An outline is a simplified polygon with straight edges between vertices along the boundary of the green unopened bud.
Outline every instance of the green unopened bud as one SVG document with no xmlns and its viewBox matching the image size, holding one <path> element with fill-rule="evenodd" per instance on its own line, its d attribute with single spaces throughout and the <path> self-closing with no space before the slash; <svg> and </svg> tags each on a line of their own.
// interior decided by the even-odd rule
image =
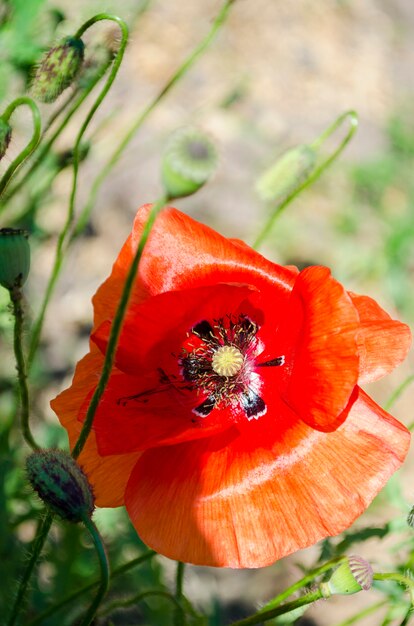
<svg viewBox="0 0 414 626">
<path fill-rule="evenodd" d="M 176 132 L 171 138 L 166 148 L 162 162 L 162 180 L 166 191 L 170 198 L 175 198 L 187 196 L 193 194 L 205 184 L 215 170 L 217 162 L 217 154 L 214 145 L 201 131 L 193 128 L 184 128 Z"/>
<path fill-rule="evenodd" d="M 321 590 L 324 597 L 328 597 L 334 594 L 349 595 L 356 593 L 362 590 L 368 591 L 371 588 L 373 580 L 373 572 L 372 568 L 368 562 L 358 556 L 349 556 L 333 573 L 329 581 L 321 584 Z"/>
<path fill-rule="evenodd" d="M 28 240 L 28 234 L 25 230 L 6 228 L 0 229 L 0 284 L 4 287 L 10 290 L 16 287 L 21 287 L 25 282 L 29 273 L 30 265 L 30 248 Z"/>
<path fill-rule="evenodd" d="M 8 122 L 1 117 L 0 118 L 0 160 L 4 156 L 6 152 L 10 142 L 12 133 L 12 129 Z"/>
<path fill-rule="evenodd" d="M 91 518 L 94 508 L 94 497 L 92 489 L 85 474 L 77 463 L 67 452 L 60 450 L 42 450 L 33 452 L 27 459 L 26 466 L 28 478 L 33 488 L 44 502 L 48 506 L 63 519 L 75 523 L 82 521 L 85 516 Z"/>
<path fill-rule="evenodd" d="M 308 176 L 315 166 L 316 158 L 316 151 L 308 145 L 299 145 L 283 154 L 274 164 L 261 175 L 256 184 L 256 190 L 260 197 L 264 201 L 271 201 L 277 203 L 283 202 Z"/>
<path fill-rule="evenodd" d="M 412 528 L 414 528 L 414 506 L 413 506 L 410 511 L 407 517 L 407 524 Z"/>
<path fill-rule="evenodd" d="M 82 65 L 84 56 L 84 43 L 80 38 L 72 37 L 67 37 L 58 45 L 49 50 L 41 62 L 33 79 L 31 89 L 33 96 L 42 102 L 49 103 L 53 103 L 63 91 L 72 84 Z"/>
</svg>

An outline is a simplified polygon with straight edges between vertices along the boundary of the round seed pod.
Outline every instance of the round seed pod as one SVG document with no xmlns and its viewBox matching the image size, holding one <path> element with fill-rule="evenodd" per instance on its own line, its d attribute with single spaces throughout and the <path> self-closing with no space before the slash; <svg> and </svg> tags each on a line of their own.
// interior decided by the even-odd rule
<svg viewBox="0 0 414 626">
<path fill-rule="evenodd" d="M 7 289 L 11 290 L 15 287 L 21 287 L 25 282 L 28 276 L 30 268 L 30 248 L 28 240 L 28 233 L 24 230 L 8 228 L 0 229 L 0 284 Z"/>
</svg>

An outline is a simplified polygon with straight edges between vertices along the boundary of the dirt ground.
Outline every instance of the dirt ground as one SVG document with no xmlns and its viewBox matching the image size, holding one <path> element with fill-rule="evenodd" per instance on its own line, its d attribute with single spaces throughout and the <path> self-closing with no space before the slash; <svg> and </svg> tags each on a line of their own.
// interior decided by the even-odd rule
<svg viewBox="0 0 414 626">
<path fill-rule="evenodd" d="M 95 236 L 84 240 L 71 251 L 49 314 L 46 334 L 50 364 L 63 371 L 86 351 L 86 338 L 73 340 L 91 321 L 90 297 L 109 271 L 114 257 L 128 233 L 136 207 L 159 196 L 159 155 L 167 137 L 175 128 L 190 123 L 200 124 L 216 139 L 220 153 L 220 168 L 213 182 L 192 199 L 180 202 L 179 208 L 225 233 L 252 242 L 267 211 L 259 204 L 253 188 L 254 178 L 285 147 L 313 139 L 344 110 L 356 108 L 360 117 L 360 129 L 344 159 L 362 160 L 374 156 L 384 143 L 383 126 L 391 111 L 413 92 L 414 36 L 414 2 L 410 0 L 305 0 L 236 0 L 228 22 L 209 51 L 155 112 L 130 145 L 101 190 L 92 223 Z M 91 159 L 81 170 L 78 207 L 85 201 L 89 183 L 117 140 L 144 106 L 206 32 L 220 5 L 220 1 L 156 0 L 135 25 L 123 67 L 108 100 L 97 117 L 101 121 L 114 109 L 118 114 L 109 118 L 102 128 L 95 124 L 95 141 Z M 202 604 L 216 595 L 233 607 L 235 616 L 242 606 L 249 607 L 264 601 L 301 576 L 295 562 L 312 563 L 318 548 L 311 548 L 272 567 L 257 571 L 219 571 L 188 567 L 186 578 L 187 595 Z M 332 626 L 376 600 L 376 593 L 319 603 L 307 613 L 318 626 Z M 337 190 L 328 187 L 302 198 L 290 211 L 327 212 Z M 328 263 L 333 255 L 320 234 L 310 231 L 299 236 L 308 243 L 300 255 Z M 45 222 L 59 226 L 65 212 L 68 178 L 60 177 L 53 205 L 45 213 Z M 58 4 L 76 24 L 102 8 L 102 3 L 94 0 L 87 3 L 61 0 Z M 53 257 L 54 241 L 33 262 L 33 280 L 42 288 Z M 128 18 L 135 12 L 137 2 L 106 0 L 105 8 Z M 278 252 L 276 235 L 263 251 L 276 261 L 285 261 Z M 376 542 L 366 543 L 361 554 L 381 561 Z M 375 393 L 385 395 L 408 371 L 407 367 L 393 377 L 384 392 L 379 388 Z M 395 414 L 409 422 L 408 405 L 399 402 Z M 360 620 L 360 626 L 380 625 L 378 615 Z M 70 372 L 60 385 L 65 386 L 70 380 Z M 62 141 L 62 147 L 71 135 L 70 129 Z M 233 97 L 233 106 L 224 106 Z"/>
</svg>

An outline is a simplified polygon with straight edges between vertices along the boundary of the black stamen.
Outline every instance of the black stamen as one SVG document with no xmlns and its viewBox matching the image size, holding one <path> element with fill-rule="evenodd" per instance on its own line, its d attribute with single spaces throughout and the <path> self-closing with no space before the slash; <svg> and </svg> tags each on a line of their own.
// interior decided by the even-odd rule
<svg viewBox="0 0 414 626">
<path fill-rule="evenodd" d="M 267 361 L 266 362 L 257 364 L 258 367 L 265 367 L 280 366 L 284 364 L 285 362 L 285 356 L 281 356 L 274 359 Z"/>
<path fill-rule="evenodd" d="M 203 320 L 195 325 L 191 330 L 196 335 L 205 340 L 211 340 L 214 335 L 213 329 L 211 325 L 207 320 Z"/>
<path fill-rule="evenodd" d="M 266 412 L 266 406 L 262 398 L 256 394 L 253 390 L 249 389 L 248 391 L 241 396 L 241 405 L 248 419 L 256 419 L 262 415 Z"/>
<path fill-rule="evenodd" d="M 212 411 L 215 407 L 216 403 L 216 399 L 214 395 L 210 395 L 205 401 L 195 408 L 193 410 L 194 413 L 202 417 L 207 417 Z"/>
</svg>

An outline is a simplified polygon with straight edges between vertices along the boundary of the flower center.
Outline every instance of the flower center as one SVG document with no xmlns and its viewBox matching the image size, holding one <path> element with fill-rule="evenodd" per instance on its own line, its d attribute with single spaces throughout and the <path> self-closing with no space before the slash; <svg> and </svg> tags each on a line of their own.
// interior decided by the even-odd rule
<svg viewBox="0 0 414 626">
<path fill-rule="evenodd" d="M 243 355 L 239 349 L 233 346 L 221 346 L 214 354 L 212 360 L 212 369 L 221 376 L 226 377 L 230 377 L 236 375 L 241 369 L 243 365 L 244 359 Z"/>
</svg>

